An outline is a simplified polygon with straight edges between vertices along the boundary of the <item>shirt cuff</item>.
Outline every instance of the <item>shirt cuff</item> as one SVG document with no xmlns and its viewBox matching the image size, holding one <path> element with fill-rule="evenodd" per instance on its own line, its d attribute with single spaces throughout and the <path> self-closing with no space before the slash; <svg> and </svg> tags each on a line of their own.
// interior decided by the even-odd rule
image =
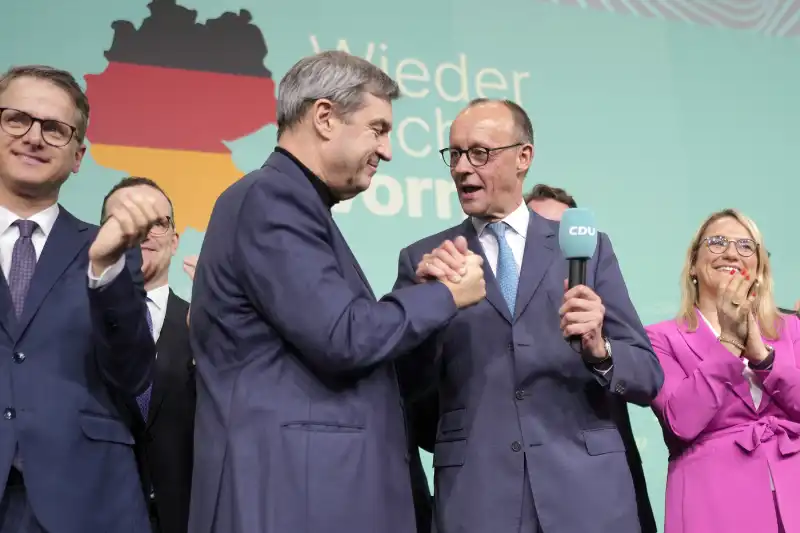
<svg viewBox="0 0 800 533">
<path fill-rule="evenodd" d="M 606 376 L 608 374 L 612 371 L 614 366 L 610 359 L 598 364 L 591 365 L 594 372 L 602 376 Z"/>
<path fill-rule="evenodd" d="M 115 280 L 117 276 L 121 273 L 125 266 L 126 260 L 126 256 L 123 254 L 117 262 L 104 270 L 98 278 L 93 275 L 92 265 L 90 261 L 88 272 L 88 281 L 90 289 L 98 289 L 108 285 Z"/>
</svg>

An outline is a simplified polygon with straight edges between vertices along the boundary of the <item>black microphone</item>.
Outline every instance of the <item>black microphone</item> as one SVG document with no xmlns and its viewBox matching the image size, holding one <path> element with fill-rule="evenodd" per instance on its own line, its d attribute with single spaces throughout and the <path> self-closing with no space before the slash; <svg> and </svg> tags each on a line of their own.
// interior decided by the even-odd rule
<svg viewBox="0 0 800 533">
<path fill-rule="evenodd" d="M 585 285 L 587 277 L 587 265 L 597 248 L 597 232 L 593 213 L 585 208 L 571 208 L 564 211 L 559 228 L 559 243 L 562 253 L 569 263 L 568 290 L 578 285 Z M 581 336 L 571 336 L 568 340 L 571 346 L 581 353 Z"/>
</svg>

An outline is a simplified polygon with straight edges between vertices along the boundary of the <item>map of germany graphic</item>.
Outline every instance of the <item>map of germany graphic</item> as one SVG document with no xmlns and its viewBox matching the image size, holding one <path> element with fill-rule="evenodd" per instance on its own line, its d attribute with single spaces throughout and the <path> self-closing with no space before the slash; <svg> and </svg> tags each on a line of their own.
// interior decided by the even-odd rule
<svg viewBox="0 0 800 533">
<path fill-rule="evenodd" d="M 188 227 L 204 232 L 214 203 L 223 191 L 243 174 L 234 164 L 231 152 L 222 141 L 232 141 L 251 134 L 276 121 L 275 85 L 271 72 L 263 65 L 267 55 L 267 45 L 260 29 L 252 23 L 250 13 L 242 9 L 238 14 L 229 12 L 203 23 L 197 23 L 197 12 L 177 4 L 175 0 L 154 0 L 149 4 L 150 14 L 137 30 L 130 21 L 118 20 L 113 23 L 114 39 L 105 56 L 109 63 L 103 73 L 85 75 L 87 94 L 92 106 L 92 116 L 87 133 L 93 158 L 99 165 L 131 175 L 150 177 L 162 187 L 173 202 L 179 232 Z"/>
</svg>

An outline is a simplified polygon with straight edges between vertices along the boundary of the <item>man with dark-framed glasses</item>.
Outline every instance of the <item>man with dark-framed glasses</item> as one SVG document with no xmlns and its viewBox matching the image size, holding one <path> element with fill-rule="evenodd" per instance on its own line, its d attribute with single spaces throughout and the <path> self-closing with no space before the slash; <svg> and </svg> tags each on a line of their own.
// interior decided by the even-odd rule
<svg viewBox="0 0 800 533">
<path fill-rule="evenodd" d="M 518 533 L 641 533 L 642 529 L 624 441 L 615 411 L 626 402 L 648 405 L 660 388 L 664 376 L 627 292 L 608 236 L 598 232 L 597 250 L 587 266 L 587 282 L 567 290 L 567 263 L 558 246 L 558 223 L 535 214 L 524 202 L 522 187 L 533 158 L 533 127 L 525 111 L 516 102 L 481 99 L 472 102 L 452 122 L 448 147 L 441 151 L 454 182 L 466 218 L 461 224 L 412 244 L 400 252 L 396 290 L 430 279 L 458 280 L 467 258 L 473 253 L 482 255 L 487 299 L 458 314 L 397 365 L 415 441 L 433 451 L 435 476 L 434 531 L 472 533 L 511 531 Z M 565 339 L 575 334 L 582 338 L 575 350 Z"/>
<path fill-rule="evenodd" d="M 157 357 L 151 386 L 133 401 L 129 400 L 126 404 L 136 442 L 136 452 L 145 496 L 148 503 L 153 533 L 187 533 L 193 454 L 193 437 L 196 393 L 194 376 L 195 368 L 189 340 L 189 331 L 186 319 L 189 308 L 189 303 L 176 295 L 169 285 L 169 272 L 172 259 L 177 252 L 180 238 L 175 226 L 175 215 L 173 205 L 166 192 L 154 181 L 145 177 L 126 177 L 114 186 L 104 198 L 101 214 L 102 221 L 131 191 L 150 198 L 160 218 L 141 245 L 143 261 L 142 270 L 147 298 L 147 308 L 157 349 Z"/>
<path fill-rule="evenodd" d="M 160 218 L 151 200 L 133 193 L 110 211 L 102 228 L 80 221 L 58 204 L 60 187 L 79 168 L 86 150 L 84 139 L 89 116 L 89 101 L 73 77 L 67 72 L 44 66 L 15 67 L 0 76 L 0 345 L 0 473 L 7 478 L 0 488 L 0 533 L 18 533 L 112 531 L 147 531 L 149 526 L 132 447 L 134 440 L 118 409 L 119 397 L 133 397 L 147 389 L 155 357 L 155 347 L 147 324 L 138 245 Z"/>
</svg>

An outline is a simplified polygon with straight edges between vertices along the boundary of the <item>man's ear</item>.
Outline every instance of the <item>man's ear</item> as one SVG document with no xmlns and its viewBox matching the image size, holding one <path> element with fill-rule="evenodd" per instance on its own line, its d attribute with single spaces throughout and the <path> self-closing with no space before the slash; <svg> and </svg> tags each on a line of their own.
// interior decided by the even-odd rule
<svg viewBox="0 0 800 533">
<path fill-rule="evenodd" d="M 335 126 L 335 116 L 333 103 L 329 100 L 325 99 L 321 99 L 314 102 L 310 111 L 310 117 L 314 128 L 321 137 L 327 140 L 332 137 Z"/>
</svg>

